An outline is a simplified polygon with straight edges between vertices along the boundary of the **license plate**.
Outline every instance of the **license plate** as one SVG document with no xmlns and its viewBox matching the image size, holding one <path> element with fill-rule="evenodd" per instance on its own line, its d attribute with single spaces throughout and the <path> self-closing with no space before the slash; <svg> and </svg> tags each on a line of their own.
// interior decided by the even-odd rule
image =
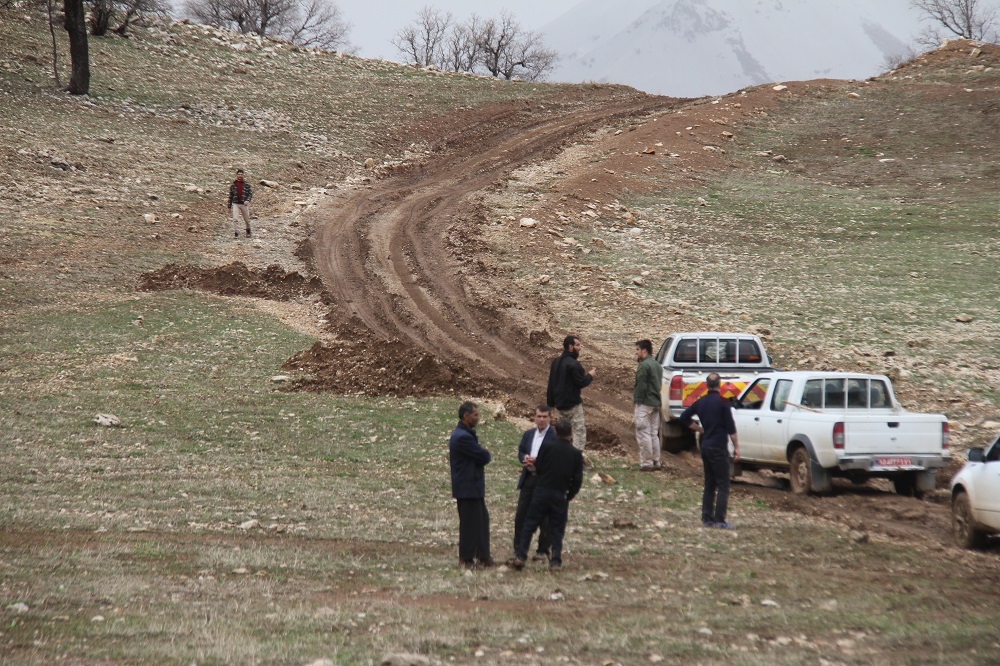
<svg viewBox="0 0 1000 666">
<path fill-rule="evenodd" d="M 912 466 L 912 457 L 881 457 L 876 459 L 876 464 L 881 467 L 905 467 Z"/>
</svg>

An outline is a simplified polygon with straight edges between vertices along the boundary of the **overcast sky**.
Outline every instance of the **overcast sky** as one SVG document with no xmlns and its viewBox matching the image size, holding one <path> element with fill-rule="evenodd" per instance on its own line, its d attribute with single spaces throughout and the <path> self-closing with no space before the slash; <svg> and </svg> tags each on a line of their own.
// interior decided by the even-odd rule
<svg viewBox="0 0 1000 666">
<path fill-rule="evenodd" d="M 426 5 L 451 13 L 458 19 L 464 19 L 474 12 L 485 17 L 498 15 L 503 8 L 510 10 L 525 28 L 536 30 L 564 13 L 582 0 L 336 0 L 347 22 L 352 25 L 350 40 L 360 47 L 357 55 L 398 60 L 399 56 L 390 41 L 397 31 L 413 21 L 418 11 Z"/>
</svg>

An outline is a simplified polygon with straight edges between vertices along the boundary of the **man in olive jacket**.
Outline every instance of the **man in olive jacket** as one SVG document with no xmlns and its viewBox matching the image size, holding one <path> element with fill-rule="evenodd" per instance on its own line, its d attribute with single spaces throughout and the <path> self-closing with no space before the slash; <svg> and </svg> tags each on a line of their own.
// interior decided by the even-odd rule
<svg viewBox="0 0 1000 666">
<path fill-rule="evenodd" d="M 662 367 L 652 355 L 652 342 L 646 339 L 635 342 L 637 365 L 634 389 L 634 423 L 641 471 L 652 471 L 661 468 L 659 433 L 661 406 L 662 377 L 663 371 Z"/>
</svg>

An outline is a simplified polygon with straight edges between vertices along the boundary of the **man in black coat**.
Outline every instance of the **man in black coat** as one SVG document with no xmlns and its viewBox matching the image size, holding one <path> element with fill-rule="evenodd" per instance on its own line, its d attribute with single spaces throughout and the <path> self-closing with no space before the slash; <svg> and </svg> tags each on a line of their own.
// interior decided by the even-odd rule
<svg viewBox="0 0 1000 666">
<path fill-rule="evenodd" d="M 547 404 L 559 410 L 560 417 L 571 420 L 573 435 L 573 443 L 581 452 L 586 449 L 586 431 L 581 390 L 590 385 L 597 370 L 592 369 L 588 373 L 577 359 L 583 346 L 576 335 L 568 335 L 563 342 L 564 352 L 552 362 L 547 387 Z"/>
<path fill-rule="evenodd" d="M 459 422 L 451 434 L 449 444 L 449 458 L 451 473 L 452 495 L 456 500 L 459 517 L 459 564 L 466 568 L 474 568 L 477 559 L 480 566 L 492 566 L 494 562 L 490 554 L 490 530 L 489 515 L 485 501 L 485 465 L 491 461 L 491 453 L 480 445 L 475 429 L 479 421 L 478 409 L 475 403 L 463 402 L 458 411 Z"/>
<path fill-rule="evenodd" d="M 519 570 L 524 567 L 533 532 L 545 518 L 549 519 L 552 547 L 549 569 L 557 569 L 562 566 L 561 554 L 568 513 L 569 502 L 575 497 L 581 488 L 583 476 L 583 454 L 572 445 L 572 425 L 568 419 L 563 418 L 555 423 L 556 441 L 543 446 L 535 463 L 538 479 L 521 535 L 521 540 L 510 563 L 513 568 Z"/>
<path fill-rule="evenodd" d="M 525 431 L 522 436 L 518 449 L 518 458 L 523 466 L 517 485 L 519 493 L 515 515 L 513 547 L 516 553 L 525 519 L 537 484 L 537 471 L 534 464 L 541 449 L 555 440 L 555 432 L 550 423 L 552 410 L 545 404 L 536 407 L 534 416 L 535 426 Z M 549 524 L 547 519 L 540 524 L 537 552 L 534 559 L 548 561 L 551 547 Z"/>
</svg>

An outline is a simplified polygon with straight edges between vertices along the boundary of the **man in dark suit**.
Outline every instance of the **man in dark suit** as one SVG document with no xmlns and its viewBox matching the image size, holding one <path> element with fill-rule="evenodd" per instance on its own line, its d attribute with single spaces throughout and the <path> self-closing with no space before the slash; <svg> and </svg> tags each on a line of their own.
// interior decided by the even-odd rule
<svg viewBox="0 0 1000 666">
<path fill-rule="evenodd" d="M 458 410 L 459 422 L 451 434 L 449 444 L 449 458 L 451 473 L 452 495 L 456 499 L 459 518 L 459 562 L 462 567 L 473 568 L 478 560 L 479 566 L 494 566 L 490 553 L 490 532 L 489 515 L 485 501 L 485 465 L 491 461 L 491 453 L 480 445 L 475 429 L 479 421 L 478 409 L 475 403 L 465 401 Z"/>
<path fill-rule="evenodd" d="M 583 455 L 572 443 L 572 423 L 563 417 L 555 423 L 556 440 L 542 447 L 535 462 L 538 480 L 521 534 L 521 540 L 510 563 L 517 571 L 524 567 L 532 535 L 546 517 L 549 519 L 552 548 L 549 566 L 551 571 L 562 566 L 561 555 L 569 503 L 581 489 L 583 474 Z"/>
<path fill-rule="evenodd" d="M 519 493 L 515 515 L 513 547 L 515 552 L 519 544 L 522 530 L 538 479 L 535 462 L 542 447 L 556 440 L 554 429 L 550 425 L 551 409 L 545 404 L 536 407 L 534 416 L 535 426 L 525 431 L 522 436 L 518 449 L 518 457 L 522 465 L 522 469 L 517 486 Z M 540 524 L 537 553 L 533 559 L 540 561 L 548 561 L 551 542 L 548 518 Z"/>
<path fill-rule="evenodd" d="M 580 338 L 574 335 L 568 335 L 563 342 L 564 352 L 551 363 L 547 387 L 547 405 L 558 409 L 560 418 L 570 419 L 573 429 L 573 443 L 581 451 L 586 450 L 586 429 L 581 390 L 591 384 L 596 372 L 596 368 L 587 372 L 578 360 L 582 345 Z"/>
</svg>

